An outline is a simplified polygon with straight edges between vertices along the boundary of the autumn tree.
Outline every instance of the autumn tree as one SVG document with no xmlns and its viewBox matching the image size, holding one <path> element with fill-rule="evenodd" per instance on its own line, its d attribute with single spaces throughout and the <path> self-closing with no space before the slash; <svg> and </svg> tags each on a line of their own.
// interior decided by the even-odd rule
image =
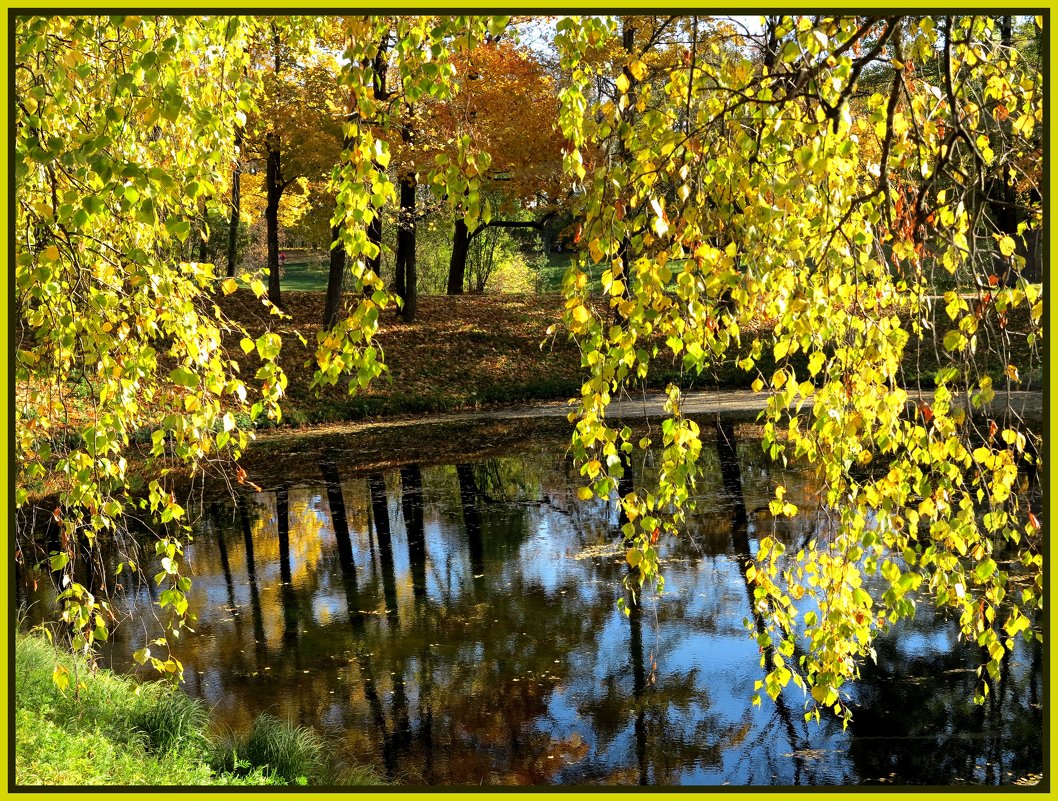
<svg viewBox="0 0 1058 801">
<path fill-rule="evenodd" d="M 338 160 L 338 129 L 332 110 L 337 103 L 335 77 L 337 69 L 334 57 L 318 48 L 314 34 L 317 22 L 294 19 L 283 25 L 273 19 L 253 54 L 263 72 L 262 89 L 257 112 L 251 118 L 242 139 L 263 174 L 269 300 L 277 306 L 281 300 L 279 249 L 279 210 L 284 193 L 299 180 L 322 180 Z"/>
<path fill-rule="evenodd" d="M 993 162 L 1008 163 L 1016 152 L 1021 174 L 1037 184 L 1042 174 L 1032 137 L 1043 116 L 1039 68 L 1010 53 L 995 21 L 983 16 L 855 18 L 821 16 L 784 18 L 765 29 L 767 62 L 758 64 L 745 46 L 719 46 L 692 35 L 680 61 L 647 85 L 648 65 L 634 48 L 618 66 L 604 58 L 630 25 L 585 18 L 562 21 L 556 40 L 572 82 L 563 90 L 560 123 L 569 143 L 565 167 L 578 193 L 585 255 L 566 277 L 566 330 L 580 343 L 588 375 L 575 411 L 574 449 L 592 493 L 607 497 L 621 475 L 621 452 L 650 445 L 607 423 L 608 401 L 631 381 L 644 378 L 662 353 L 644 344 L 650 334 L 688 371 L 700 372 L 726 360 L 759 375 L 753 386 L 771 391 L 763 418 L 766 449 L 775 460 L 804 460 L 818 468 L 834 527 L 791 559 L 772 538 L 763 538 L 751 571 L 756 602 L 768 621 L 757 641 L 774 656 L 761 686 L 774 696 L 791 681 L 809 690 L 816 708 L 848 714 L 841 692 L 878 631 L 913 612 L 916 589 L 958 614 L 964 635 L 980 644 L 989 676 L 1042 603 L 1040 523 L 1019 496 L 1018 483 L 1035 470 L 1041 439 L 1020 417 L 1012 395 L 997 397 L 996 363 L 1009 393 L 1019 379 L 1005 326 L 1019 312 L 1031 360 L 1042 339 L 1041 289 L 1025 280 L 1016 240 L 1042 223 L 1041 206 L 1026 192 L 1023 224 L 1013 237 L 973 210 L 972 195 Z M 674 526 L 691 500 L 701 445 L 697 424 L 681 415 L 681 391 L 671 384 L 661 439 L 661 482 L 657 492 L 625 494 L 630 561 L 646 579 L 658 578 L 654 531 Z M 931 387 L 912 394 L 901 368 L 905 347 L 925 339 L 943 354 Z M 866 116 L 853 118 L 849 108 L 867 69 L 888 69 L 884 90 L 868 96 Z M 1034 576 L 1019 597 L 1008 597 L 999 560 L 1005 552 Z M 973 278 L 944 294 L 945 317 L 932 315 L 933 270 Z M 609 307 L 602 317 L 586 301 L 587 269 L 599 268 Z M 586 143 L 603 141 L 624 159 L 586 161 Z M 609 77 L 619 94 L 589 102 L 597 79 Z M 779 485 L 772 507 L 777 514 L 796 514 Z M 777 321 L 772 333 L 752 334 L 761 315 Z M 995 258 L 1010 269 L 1012 278 L 1000 283 L 993 270 Z M 996 136 L 995 122 L 1010 116 L 1009 137 Z M 874 596 L 863 585 L 882 581 L 886 590 Z M 938 58 L 935 82 L 922 78 Z M 687 18 L 693 34 L 705 20 Z"/>
<path fill-rule="evenodd" d="M 623 494 L 627 559 L 637 578 L 660 584 L 655 537 L 677 528 L 692 499 L 702 444 L 697 424 L 683 416 L 680 388 L 671 384 L 657 444 L 610 423 L 609 400 L 667 359 L 691 375 L 733 363 L 769 392 L 761 423 L 770 458 L 814 465 L 832 525 L 794 555 L 766 535 L 745 574 L 756 604 L 752 635 L 768 658 L 760 687 L 774 697 L 792 682 L 810 693 L 812 710 L 848 715 L 846 687 L 880 631 L 913 613 L 917 593 L 958 617 L 963 636 L 982 648 L 982 695 L 1018 636 L 1037 636 L 1042 600 L 1042 525 L 1027 489 L 1041 471 L 1042 438 L 1025 419 L 1015 392 L 1039 369 L 1044 303 L 1041 286 L 1026 279 L 1027 240 L 1042 233 L 1042 66 L 1029 53 L 1031 23 L 978 15 L 908 16 L 784 16 L 741 38 L 729 22 L 693 16 L 563 19 L 554 36 L 564 76 L 558 113 L 567 186 L 575 199 L 583 252 L 566 277 L 563 327 L 580 344 L 586 377 L 573 411 L 572 453 L 587 481 L 581 495 L 607 497 L 620 486 L 625 453 L 659 446 L 658 487 Z M 71 573 L 74 548 L 118 527 L 132 509 L 163 525 L 184 520 L 166 471 L 230 466 L 250 437 L 239 421 L 277 413 L 286 380 L 275 363 L 282 341 L 271 331 L 252 341 L 217 308 L 214 266 L 181 258 L 197 219 L 227 193 L 240 102 L 257 121 L 268 184 L 289 186 L 293 139 L 285 125 L 318 110 L 290 99 L 309 84 L 308 62 L 285 53 L 301 44 L 297 19 L 16 16 L 14 69 L 16 493 L 24 558 L 31 492 L 55 491 L 56 503 L 36 510 L 60 528 L 59 548 L 43 555 L 60 578 L 62 614 L 83 647 L 106 634 L 105 606 Z M 350 266 L 349 312 L 316 336 L 314 388 L 347 380 L 353 392 L 385 369 L 375 339 L 379 312 L 393 301 L 370 262 L 380 250 L 370 231 L 380 213 L 401 206 L 389 159 L 428 104 L 452 104 L 463 87 L 457 62 L 506 25 L 506 18 L 361 16 L 342 19 L 345 39 L 333 108 L 348 108 L 341 159 L 331 150 L 334 225 Z M 393 166 L 396 177 L 428 186 L 471 231 L 490 220 L 481 196 L 494 157 L 463 132 L 442 160 Z M 158 537 L 160 603 L 181 618 L 187 607 L 181 537 L 170 531 Z M 129 456 L 138 431 L 148 437 L 145 498 L 129 490 Z M 238 363 L 220 344 L 231 333 L 259 365 L 251 397 Z M 935 353 L 927 379 L 904 372 L 905 353 L 913 347 Z M 275 83 L 256 115 L 248 97 L 263 68 Z M 388 34 L 386 92 L 378 93 L 373 59 Z M 605 308 L 588 303 L 588 271 L 601 272 Z M 798 513 L 780 484 L 770 507 L 776 516 Z M 144 649 L 137 656 L 175 674 L 181 666 Z M 263 38 L 274 60 L 249 52 Z M 270 241 L 270 280 L 279 275 Z"/>
<path fill-rule="evenodd" d="M 429 157 L 442 166 L 454 158 L 457 146 L 472 150 L 482 161 L 481 215 L 472 229 L 458 207 L 453 226 L 452 252 L 447 283 L 447 294 L 461 294 L 465 288 L 467 260 L 471 242 L 488 228 L 529 228 L 541 231 L 562 197 L 561 164 L 561 142 L 554 125 L 557 112 L 557 97 L 553 81 L 536 58 L 507 39 L 487 40 L 457 60 L 461 90 L 452 101 L 431 107 L 429 137 L 423 146 Z M 519 219 L 521 210 L 529 210 L 529 219 Z M 491 198 L 500 200 L 495 208 Z"/>
</svg>

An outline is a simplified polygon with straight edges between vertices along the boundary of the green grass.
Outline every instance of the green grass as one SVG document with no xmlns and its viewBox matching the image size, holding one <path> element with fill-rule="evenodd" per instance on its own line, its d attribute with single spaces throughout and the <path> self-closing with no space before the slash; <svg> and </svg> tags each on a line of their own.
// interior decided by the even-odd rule
<svg viewBox="0 0 1058 801">
<path fill-rule="evenodd" d="M 281 283 L 281 290 L 326 291 L 329 271 L 328 256 L 326 251 L 284 251 L 286 256 Z M 550 253 L 547 264 L 537 269 L 537 283 L 539 291 L 546 292 L 561 291 L 563 275 L 568 268 L 575 254 L 567 253 Z M 594 292 L 601 292 L 600 276 L 602 272 L 601 267 L 596 275 L 592 275 L 589 284 L 589 289 Z"/>
<path fill-rule="evenodd" d="M 296 252 L 284 251 L 286 259 L 282 272 L 281 290 L 326 291 L 329 273 L 328 255 L 326 251 L 304 251 Z"/>
<path fill-rule="evenodd" d="M 562 280 L 565 272 L 569 267 L 575 255 L 574 253 L 566 252 L 561 253 L 551 252 L 548 256 L 548 263 L 537 269 L 537 280 L 539 291 L 544 292 L 557 292 L 562 290 Z M 589 288 L 593 291 L 601 291 L 599 276 L 603 270 L 599 269 L 599 274 L 591 277 Z"/>
<path fill-rule="evenodd" d="M 19 785 L 176 785 L 234 785 L 251 786 L 314 783 L 337 784 L 379 784 L 373 771 L 362 767 L 339 769 L 328 762 L 323 741 L 311 730 L 289 725 L 271 716 L 260 716 L 247 736 L 235 741 L 213 742 L 206 734 L 210 722 L 205 707 L 174 687 L 156 683 L 139 684 L 132 679 L 90 666 L 85 660 L 55 647 L 40 636 L 19 634 L 16 638 L 15 696 L 16 712 L 15 753 L 15 782 Z M 70 684 L 61 692 L 52 677 L 55 670 L 64 671 Z"/>
<path fill-rule="evenodd" d="M 270 714 L 263 714 L 256 719 L 249 732 L 244 735 L 227 738 L 220 743 L 218 749 L 219 765 L 226 771 L 238 770 L 241 765 L 267 765 L 272 776 L 288 784 L 309 783 L 318 783 L 325 773 L 324 742 L 314 731 L 305 727 L 292 726 Z"/>
</svg>

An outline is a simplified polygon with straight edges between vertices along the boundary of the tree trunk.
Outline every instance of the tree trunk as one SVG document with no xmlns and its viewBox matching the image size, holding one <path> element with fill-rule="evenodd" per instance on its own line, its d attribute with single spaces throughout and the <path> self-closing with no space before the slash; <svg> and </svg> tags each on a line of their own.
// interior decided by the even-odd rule
<svg viewBox="0 0 1058 801">
<path fill-rule="evenodd" d="M 455 229 L 453 239 L 453 247 L 448 274 L 447 295 L 453 295 L 464 294 L 465 277 L 470 241 L 469 231 L 464 218 L 460 218 L 455 221 Z"/>
<path fill-rule="evenodd" d="M 400 180 L 400 207 L 398 223 L 396 254 L 396 290 L 403 303 L 402 316 L 406 322 L 413 322 L 416 314 L 417 295 L 416 244 L 415 215 L 416 207 L 416 177 L 414 173 L 410 173 Z"/>
<path fill-rule="evenodd" d="M 331 247 L 329 255 L 329 272 L 323 320 L 323 326 L 326 331 L 332 328 L 338 323 L 346 269 L 346 254 L 344 246 L 341 241 L 341 225 L 331 227 Z"/>
<path fill-rule="evenodd" d="M 366 267 L 373 272 L 377 276 L 381 276 L 382 241 L 383 225 L 381 210 L 376 210 L 375 215 L 367 227 L 367 233 L 368 241 L 375 245 L 378 249 L 376 255 L 365 260 Z M 365 294 L 369 294 L 369 290 L 365 287 Z"/>
<path fill-rule="evenodd" d="M 267 154 L 266 173 L 267 201 L 265 211 L 266 224 L 267 264 L 269 274 L 268 285 L 268 296 L 270 301 L 278 307 L 281 302 L 280 287 L 278 229 L 278 210 L 283 188 L 281 180 L 281 154 L 277 147 L 269 145 Z"/>
<path fill-rule="evenodd" d="M 243 130 L 240 125 L 235 131 L 235 141 L 236 157 L 233 165 L 231 195 L 231 213 L 229 223 L 227 257 L 227 277 L 233 277 L 237 276 L 237 263 L 236 265 L 238 233 L 240 223 L 241 203 L 241 161 L 238 151 L 242 148 Z"/>
</svg>

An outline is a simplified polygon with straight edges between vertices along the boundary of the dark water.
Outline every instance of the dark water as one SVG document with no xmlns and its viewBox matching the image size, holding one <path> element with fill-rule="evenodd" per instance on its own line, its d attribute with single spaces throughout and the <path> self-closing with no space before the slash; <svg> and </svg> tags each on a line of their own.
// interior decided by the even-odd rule
<svg viewBox="0 0 1058 801">
<path fill-rule="evenodd" d="M 821 785 L 826 784 L 1005 784 L 1042 770 L 1042 656 L 1039 648 L 1019 646 L 985 706 L 971 702 L 980 655 L 957 638 L 957 627 L 920 602 L 917 616 L 877 644 L 878 665 L 867 664 L 853 691 L 855 713 L 847 732 L 835 721 L 805 724 L 800 690 L 753 708 L 753 683 L 763 677 L 758 649 L 745 628 L 751 606 L 741 557 L 756 550 L 757 537 L 770 532 L 797 546 L 823 523 L 807 476 L 768 469 L 750 430 L 739 428 L 737 447 L 705 445 L 697 511 L 681 538 L 663 544 L 665 592 L 647 596 L 627 617 L 616 608 L 626 571 L 613 504 L 575 500 L 579 477 L 564 456 L 564 441 L 542 436 L 508 457 L 364 472 L 353 453 L 324 455 L 316 465 L 234 505 L 223 496 L 205 503 L 188 556 L 195 577 L 190 603 L 199 620 L 175 648 L 185 667 L 185 690 L 208 703 L 219 726 L 240 731 L 263 711 L 324 732 L 339 759 L 372 764 L 396 782 L 419 784 Z M 152 627 L 150 589 L 132 586 L 126 601 L 136 615 L 118 628 L 109 658 L 124 670 Z M 766 509 L 778 479 L 807 513 L 793 521 L 773 520 Z M 633 463 L 637 485 L 649 485 L 653 474 L 649 456 Z"/>
</svg>

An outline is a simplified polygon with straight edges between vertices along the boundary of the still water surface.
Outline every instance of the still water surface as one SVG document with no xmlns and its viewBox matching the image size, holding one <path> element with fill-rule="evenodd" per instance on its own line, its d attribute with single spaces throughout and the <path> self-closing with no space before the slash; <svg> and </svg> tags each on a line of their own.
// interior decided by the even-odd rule
<svg viewBox="0 0 1058 801">
<path fill-rule="evenodd" d="M 853 690 L 854 720 L 846 732 L 835 721 L 805 724 L 800 690 L 753 707 L 754 682 L 763 677 L 758 649 L 746 627 L 751 611 L 743 561 L 767 532 L 797 547 L 822 524 L 810 479 L 804 474 L 767 468 L 751 429 L 739 428 L 736 448 L 705 444 L 697 510 L 682 537 L 663 544 L 665 591 L 648 596 L 626 617 L 617 607 L 626 570 L 614 504 L 576 501 L 579 477 L 565 457 L 563 440 L 541 435 L 504 458 L 365 471 L 353 453 L 327 454 L 305 475 L 289 476 L 235 504 L 223 497 L 205 504 L 187 557 L 194 575 L 190 606 L 198 617 L 195 634 L 182 637 L 175 651 L 185 666 L 185 690 L 209 704 L 220 727 L 242 731 L 263 711 L 324 732 L 340 761 L 371 764 L 395 782 L 415 784 L 608 784 L 637 785 L 1005 784 L 1042 769 L 1042 674 L 1040 650 L 1022 646 L 1009 660 L 1003 680 L 983 707 L 971 703 L 979 656 L 957 638 L 957 628 L 920 602 L 917 617 L 885 637 Z M 152 590 L 139 586 L 127 596 L 134 617 L 119 627 L 110 656 L 118 670 L 127 667 L 151 624 Z M 808 513 L 792 521 L 774 520 L 766 509 L 777 480 Z M 650 456 L 633 464 L 636 485 L 650 484 Z"/>
</svg>

